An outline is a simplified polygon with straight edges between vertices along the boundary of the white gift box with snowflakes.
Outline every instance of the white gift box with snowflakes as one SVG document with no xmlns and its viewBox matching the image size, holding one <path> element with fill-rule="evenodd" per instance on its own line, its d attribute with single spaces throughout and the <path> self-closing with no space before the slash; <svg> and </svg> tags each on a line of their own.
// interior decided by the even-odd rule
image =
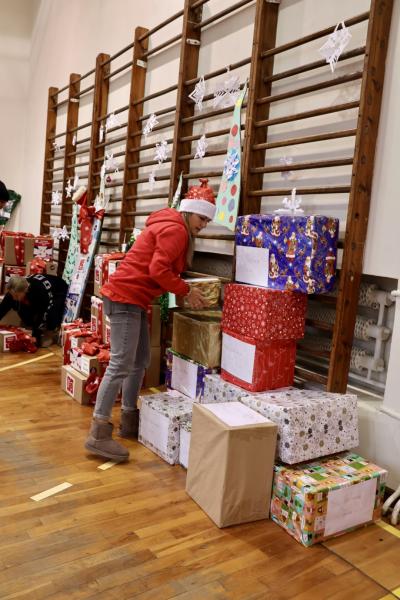
<svg viewBox="0 0 400 600">
<path fill-rule="evenodd" d="M 139 433 L 138 440 L 144 445 L 172 465 L 179 463 L 180 433 L 180 424 L 191 417 L 193 401 L 183 396 L 179 397 L 173 397 L 167 392 L 147 396 L 143 396 L 140 411 Z"/>
<path fill-rule="evenodd" d="M 191 435 L 192 423 L 191 418 L 182 422 L 180 428 L 180 439 L 179 458 L 179 462 L 184 468 L 188 469 Z"/>
</svg>

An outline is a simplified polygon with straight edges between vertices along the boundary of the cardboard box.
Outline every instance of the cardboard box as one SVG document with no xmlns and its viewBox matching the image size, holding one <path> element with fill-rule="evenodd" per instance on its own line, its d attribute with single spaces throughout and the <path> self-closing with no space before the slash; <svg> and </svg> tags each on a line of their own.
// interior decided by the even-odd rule
<svg viewBox="0 0 400 600">
<path fill-rule="evenodd" d="M 8 331 L 0 330 L 0 352 L 9 352 L 9 344 L 10 340 L 12 340 L 16 338 L 16 334 Z"/>
<path fill-rule="evenodd" d="M 23 266 L 33 259 L 34 255 L 35 237 L 25 237 L 18 235 L 6 235 L 4 238 L 4 244 L 3 257 L 6 265 L 15 266 Z M 16 253 L 16 247 L 21 249 Z"/>
<path fill-rule="evenodd" d="M 95 296 L 91 296 L 91 329 L 94 335 L 100 335 L 101 339 L 105 340 L 104 334 L 105 332 L 104 319 L 103 304 L 103 300 Z M 108 338 L 109 336 L 109 329 L 108 331 Z"/>
<path fill-rule="evenodd" d="M 179 459 L 179 464 L 183 466 L 186 470 L 188 468 L 189 460 L 189 452 L 190 448 L 191 432 L 192 424 L 191 418 L 181 423 L 180 428 L 180 436 Z"/>
<path fill-rule="evenodd" d="M 305 327 L 305 320 L 308 298 L 306 294 L 297 292 L 273 290 L 254 286 L 238 284 L 227 284 L 225 288 L 222 323 L 222 328 L 252 338 L 257 341 L 276 341 L 300 339 L 304 337 Z"/>
<path fill-rule="evenodd" d="M 151 362 L 149 368 L 146 370 L 143 385 L 145 388 L 158 386 L 160 383 L 160 375 L 161 353 L 161 347 L 151 347 Z"/>
<path fill-rule="evenodd" d="M 380 518 L 383 501 L 387 471 L 373 464 L 356 454 L 349 453 L 291 467 L 280 465 L 275 466 L 274 482 L 271 503 L 271 518 L 304 546 L 308 546 L 342 534 Z"/>
<path fill-rule="evenodd" d="M 108 280 L 110 275 L 114 273 L 117 268 L 122 260 L 124 256 L 122 253 L 118 253 L 118 258 L 112 258 L 112 254 L 99 254 L 95 256 L 94 267 L 94 294 L 99 297 L 101 297 L 100 289 Z"/>
<path fill-rule="evenodd" d="M 339 228 L 339 219 L 317 215 L 305 216 L 276 214 L 239 216 L 237 220 L 235 237 L 236 255 L 235 279 L 240 282 L 280 290 L 295 290 L 305 293 L 325 293 L 332 290 L 335 282 L 337 245 Z"/>
<path fill-rule="evenodd" d="M 259 392 L 293 385 L 296 351 L 296 341 L 255 342 L 252 338 L 241 336 L 232 332 L 223 331 L 222 341 L 221 375 L 223 379 L 250 391 Z"/>
<path fill-rule="evenodd" d="M 161 393 L 142 397 L 140 412 L 139 431 L 138 440 L 144 445 L 161 457 L 170 464 L 177 464 L 179 457 L 180 429 L 180 423 L 190 417 L 192 409 L 192 402 L 186 398 L 173 398 L 167 393 Z"/>
<path fill-rule="evenodd" d="M 41 258 L 45 260 L 51 262 L 53 258 L 54 239 L 50 236 L 41 235 L 34 238 L 34 248 L 33 252 L 34 258 Z M 48 274 L 53 274 L 52 272 Z"/>
<path fill-rule="evenodd" d="M 61 380 L 61 388 L 75 400 L 80 404 L 85 405 L 90 405 L 90 395 L 85 390 L 85 388 L 87 377 L 74 369 L 68 365 L 64 365 L 61 370 L 62 375 Z"/>
<path fill-rule="evenodd" d="M 175 312 L 173 318 L 173 332 L 172 349 L 176 352 L 208 367 L 214 368 L 220 366 L 221 356 L 221 331 L 220 326 L 222 315 L 222 311 L 203 311 L 195 312 L 184 311 L 186 312 Z"/>
<path fill-rule="evenodd" d="M 193 399 L 196 402 L 201 402 L 204 394 L 204 379 L 206 374 L 216 373 L 218 369 L 213 369 L 204 365 L 202 365 L 186 357 L 180 355 L 171 349 L 167 349 L 166 356 L 167 361 L 166 376 L 166 384 L 168 388 L 177 390 L 186 396 Z"/>
<path fill-rule="evenodd" d="M 193 404 L 191 441 L 186 486 L 186 491 L 215 523 L 219 527 L 223 527 L 268 518 L 272 484 L 277 430 L 276 425 L 249 408 L 242 410 L 243 404 L 238 402 L 202 405 Z"/>
<path fill-rule="evenodd" d="M 103 336 L 103 341 L 106 345 L 111 343 L 111 331 L 110 320 L 108 316 L 103 313 L 103 321 L 102 326 Z"/>
<path fill-rule="evenodd" d="M 355 448 L 359 444 L 357 396 L 352 394 L 341 394 L 307 390 L 298 390 L 294 389 L 283 392 L 261 393 L 254 396 L 248 395 L 241 398 L 242 402 L 277 424 L 278 430 L 277 456 L 282 461 L 289 464 L 293 464 L 318 458 L 325 455 L 332 454 Z"/>
<path fill-rule="evenodd" d="M 70 354 L 70 363 L 71 367 L 88 377 L 90 373 L 93 368 L 100 374 L 103 370 L 100 365 L 96 356 L 91 356 L 83 353 L 79 347 L 71 347 Z"/>
</svg>

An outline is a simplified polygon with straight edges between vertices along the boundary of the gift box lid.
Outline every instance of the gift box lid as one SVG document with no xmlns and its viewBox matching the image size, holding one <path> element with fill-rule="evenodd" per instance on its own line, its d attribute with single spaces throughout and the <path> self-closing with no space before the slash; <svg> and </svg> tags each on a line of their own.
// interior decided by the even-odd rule
<svg viewBox="0 0 400 600">
<path fill-rule="evenodd" d="M 166 392 L 164 393 L 142 396 L 141 399 L 141 409 L 147 407 L 160 413 L 169 418 L 175 418 L 179 420 L 186 415 L 191 414 L 193 402 L 185 396 L 179 398 L 175 396 L 173 397 Z"/>
</svg>

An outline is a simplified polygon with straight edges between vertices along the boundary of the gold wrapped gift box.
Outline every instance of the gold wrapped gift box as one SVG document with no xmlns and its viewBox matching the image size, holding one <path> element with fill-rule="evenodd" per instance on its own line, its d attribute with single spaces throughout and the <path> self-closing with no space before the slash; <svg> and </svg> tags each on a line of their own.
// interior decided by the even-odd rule
<svg viewBox="0 0 400 600">
<path fill-rule="evenodd" d="M 174 351 L 195 361 L 205 366 L 212 368 L 219 367 L 221 358 L 221 337 L 220 324 L 222 316 L 222 311 L 215 310 L 213 311 L 195 311 L 175 312 L 173 319 L 173 334 L 172 347 Z"/>
</svg>

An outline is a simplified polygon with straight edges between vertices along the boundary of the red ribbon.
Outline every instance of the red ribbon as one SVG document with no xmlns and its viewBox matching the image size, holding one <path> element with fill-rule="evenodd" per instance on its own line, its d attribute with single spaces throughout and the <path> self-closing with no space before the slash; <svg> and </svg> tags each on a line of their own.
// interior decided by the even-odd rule
<svg viewBox="0 0 400 600">
<path fill-rule="evenodd" d="M 25 238 L 34 238 L 33 234 L 22 232 L 3 231 L 1 233 L 0 241 L 3 254 L 4 256 L 4 251 L 5 241 L 6 237 L 12 237 L 14 240 L 14 249 L 16 260 L 17 266 L 23 266 L 25 263 Z"/>
<path fill-rule="evenodd" d="M 100 340 L 100 336 L 94 336 L 92 341 L 87 341 L 83 343 L 81 348 L 82 352 L 91 356 L 94 356 L 100 353 L 101 350 L 109 350 L 109 344 L 103 344 Z"/>
<path fill-rule="evenodd" d="M 11 326 L 3 327 L 2 325 L 0 331 L 14 333 L 16 337 L 9 340 L 8 345 L 10 352 L 22 352 L 35 353 L 38 349 L 36 345 L 36 339 L 19 327 Z"/>
<path fill-rule="evenodd" d="M 104 209 L 97 211 L 95 207 L 87 205 L 87 191 L 76 201 L 80 208 L 78 217 L 78 221 L 81 227 L 80 236 L 80 252 L 87 255 L 92 236 L 92 226 L 95 218 L 102 220 L 104 215 Z"/>
<path fill-rule="evenodd" d="M 102 282 L 103 284 L 107 282 L 109 277 L 109 262 L 112 260 L 121 260 L 125 257 L 125 253 L 120 252 L 117 252 L 113 253 L 109 253 L 101 255 L 102 257 Z"/>
</svg>

